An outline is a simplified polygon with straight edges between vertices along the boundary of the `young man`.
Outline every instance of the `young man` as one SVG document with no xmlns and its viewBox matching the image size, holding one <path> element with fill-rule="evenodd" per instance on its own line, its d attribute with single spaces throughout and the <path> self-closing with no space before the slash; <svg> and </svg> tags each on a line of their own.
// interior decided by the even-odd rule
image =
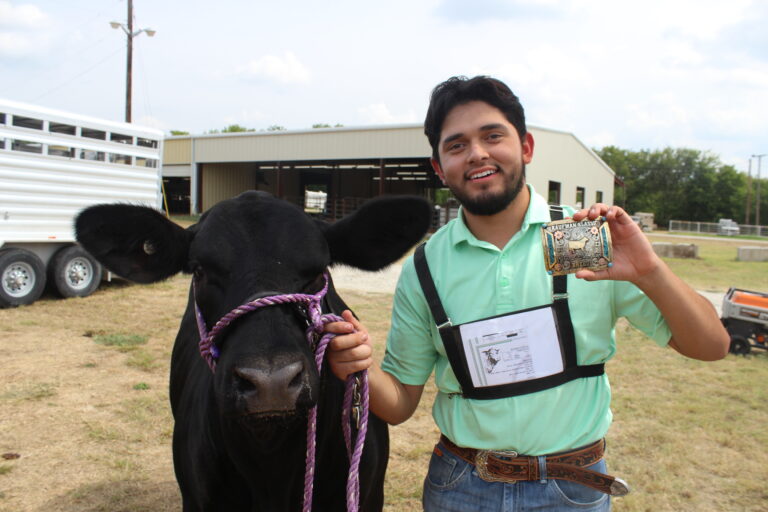
<svg viewBox="0 0 768 512">
<path fill-rule="evenodd" d="M 534 140 L 525 127 L 524 111 L 516 96 L 500 81 L 482 76 L 470 79 L 453 77 L 434 88 L 424 127 L 433 150 L 432 164 L 436 173 L 462 204 L 461 215 L 432 235 L 422 254 L 405 262 L 395 295 L 386 355 L 380 366 L 373 359 L 368 331 L 347 311 L 344 322 L 329 323 L 326 330 L 339 334 L 330 345 L 329 362 L 338 378 L 365 368 L 369 369 L 371 411 L 393 425 L 407 420 L 417 407 L 426 381 L 434 370 L 438 392 L 432 413 L 442 435 L 434 450 L 424 485 L 423 505 L 426 511 L 577 510 L 610 510 L 610 495 L 626 494 L 625 483 L 606 474 L 603 439 L 611 422 L 610 387 L 602 365 L 615 353 L 614 324 L 621 316 L 659 343 L 697 360 L 718 360 L 727 354 L 729 339 L 713 307 L 669 270 L 625 210 L 599 203 L 578 212 L 565 208 L 574 221 L 606 217 L 612 237 L 613 265 L 603 271 L 582 270 L 562 278 L 554 278 L 545 271 L 540 229 L 557 213 L 525 181 L 525 165 L 533 160 Z M 491 332 L 497 317 L 508 319 L 524 333 L 538 333 L 526 342 L 521 356 L 557 367 L 544 375 L 508 376 L 495 384 L 485 384 L 469 370 L 472 349 L 458 325 L 470 323 L 482 332 Z M 546 354 L 535 353 L 540 346 L 548 346 Z"/>
</svg>

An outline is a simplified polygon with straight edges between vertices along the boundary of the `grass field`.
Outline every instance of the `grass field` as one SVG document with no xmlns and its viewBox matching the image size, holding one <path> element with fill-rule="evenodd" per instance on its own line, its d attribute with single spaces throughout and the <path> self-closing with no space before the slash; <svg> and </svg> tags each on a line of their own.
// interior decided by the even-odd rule
<svg viewBox="0 0 768 512">
<path fill-rule="evenodd" d="M 0 311 L 3 353 L 0 380 L 0 512 L 53 511 L 96 512 L 175 511 L 181 508 L 173 473 L 170 448 L 172 425 L 166 392 L 171 345 L 187 298 L 187 280 L 179 275 L 163 283 L 147 286 L 110 283 L 89 298 L 65 301 L 47 297 L 32 306 Z M 768 511 L 768 384 L 768 354 L 760 352 L 746 358 L 733 356 L 711 364 L 684 359 L 669 350 L 661 349 L 623 323 L 617 330 L 619 352 L 606 366 L 613 386 L 615 420 L 608 438 L 609 471 L 627 480 L 634 492 L 613 502 L 615 511 Z M 386 486 L 387 512 L 420 511 L 421 484 L 432 447 L 438 434 L 429 413 L 434 389 L 430 385 L 414 418 L 391 430 L 392 452 Z M 768 290 L 768 263 L 735 263 L 735 247 L 699 240 L 701 260 L 680 260 L 668 262 L 695 288 L 722 292 L 730 286 Z M 390 294 L 345 292 L 345 298 L 367 324 L 381 356 L 389 320 Z"/>
</svg>

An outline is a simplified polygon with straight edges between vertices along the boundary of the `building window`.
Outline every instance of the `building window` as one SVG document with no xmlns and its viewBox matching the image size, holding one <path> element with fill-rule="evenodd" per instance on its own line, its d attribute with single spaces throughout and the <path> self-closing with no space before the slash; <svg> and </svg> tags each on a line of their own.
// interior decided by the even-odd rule
<svg viewBox="0 0 768 512">
<path fill-rule="evenodd" d="M 127 144 L 132 145 L 133 143 L 133 136 L 116 133 L 111 133 L 110 138 L 111 141 L 116 142 L 123 144 Z"/>
<path fill-rule="evenodd" d="M 6 120 L 6 114 L 4 113 L 0 113 L 0 124 L 5 124 Z"/>
<path fill-rule="evenodd" d="M 75 149 L 71 147 L 59 145 L 48 145 L 48 154 L 54 156 L 73 158 L 75 157 Z"/>
<path fill-rule="evenodd" d="M 549 181 L 548 192 L 548 203 L 557 205 L 561 204 L 561 186 L 560 182 Z"/>
<path fill-rule="evenodd" d="M 584 207 L 585 189 L 582 187 L 577 187 L 576 190 L 576 202 L 575 206 L 579 209 L 583 209 L 585 206 Z"/>
<path fill-rule="evenodd" d="M 141 147 L 153 148 L 157 148 L 158 146 L 158 142 L 159 141 L 150 139 L 139 137 L 137 139 L 137 145 Z"/>
<path fill-rule="evenodd" d="M 105 154 L 104 152 L 89 150 L 81 150 L 80 158 L 84 160 L 95 161 L 105 161 Z"/>
<path fill-rule="evenodd" d="M 104 131 L 87 128 L 82 128 L 81 133 L 83 137 L 102 140 L 106 140 L 106 132 Z"/>
<path fill-rule="evenodd" d="M 43 120 L 23 116 L 13 115 L 13 126 L 41 130 L 43 129 Z"/>
<path fill-rule="evenodd" d="M 603 192 L 599 190 L 597 191 L 596 192 L 596 203 L 602 203 L 603 201 Z"/>
<path fill-rule="evenodd" d="M 53 133 L 71 135 L 76 135 L 76 127 L 72 125 L 61 123 L 49 122 L 49 132 Z"/>
</svg>

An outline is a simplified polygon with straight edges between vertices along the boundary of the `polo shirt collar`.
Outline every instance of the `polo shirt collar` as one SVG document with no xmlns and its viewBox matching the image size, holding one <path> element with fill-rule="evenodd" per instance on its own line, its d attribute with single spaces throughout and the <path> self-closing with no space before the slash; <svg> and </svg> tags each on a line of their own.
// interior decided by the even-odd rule
<svg viewBox="0 0 768 512">
<path fill-rule="evenodd" d="M 532 225 L 538 225 L 551 221 L 550 215 L 549 206 L 544 198 L 536 193 L 532 184 L 526 184 L 530 192 L 530 201 L 521 228 L 520 233 L 524 233 Z M 471 245 L 480 246 L 491 245 L 477 239 L 471 232 L 464 221 L 463 210 L 461 206 L 456 221 L 452 223 L 450 227 L 451 231 L 450 236 L 453 246 L 457 245 L 463 242 L 467 243 Z"/>
</svg>

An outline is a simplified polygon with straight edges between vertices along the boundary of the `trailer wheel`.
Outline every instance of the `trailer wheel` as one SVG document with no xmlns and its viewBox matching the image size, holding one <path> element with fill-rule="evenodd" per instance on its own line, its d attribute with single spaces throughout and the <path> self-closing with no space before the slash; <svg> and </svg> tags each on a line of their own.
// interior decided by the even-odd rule
<svg viewBox="0 0 768 512">
<path fill-rule="evenodd" d="M 732 335 L 731 338 L 730 348 L 730 352 L 737 355 L 746 355 L 750 353 L 751 349 L 751 345 L 749 341 L 745 338 L 739 335 Z"/>
<path fill-rule="evenodd" d="M 102 268 L 94 258 L 79 246 L 73 245 L 61 249 L 55 253 L 49 264 L 49 278 L 57 292 L 63 297 L 85 297 L 91 294 L 99 286 L 102 276 Z"/>
<path fill-rule="evenodd" d="M 44 289 L 46 280 L 45 267 L 40 258 L 31 252 L 21 249 L 7 249 L 0 252 L 0 307 L 5 308 L 31 304 L 40 297 Z"/>
</svg>

